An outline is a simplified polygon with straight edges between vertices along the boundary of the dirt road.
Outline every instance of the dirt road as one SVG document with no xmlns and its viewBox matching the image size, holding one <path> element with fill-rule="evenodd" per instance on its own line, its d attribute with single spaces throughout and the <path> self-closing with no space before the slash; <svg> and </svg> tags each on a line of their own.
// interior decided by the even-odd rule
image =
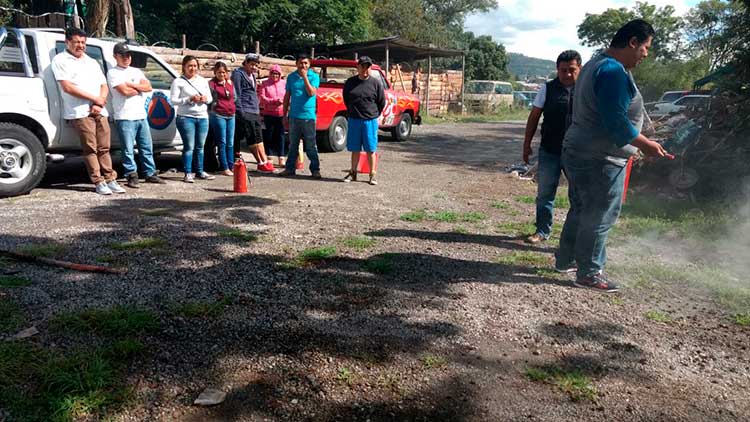
<svg viewBox="0 0 750 422">
<path fill-rule="evenodd" d="M 346 153 L 322 155 L 323 181 L 301 175 L 290 180 L 255 173 L 250 195 L 233 195 L 230 177 L 184 185 L 179 174 L 166 174 L 167 186 L 148 185 L 108 199 L 91 193 L 82 168 L 70 165 L 50 170 L 42 186 L 26 197 L 0 200 L 0 249 L 40 244 L 60 259 L 128 268 L 127 275 L 97 275 L 9 262 L 3 267 L 29 280 L 28 286 L 0 289 L 21 311 L 15 330 L 35 326 L 41 333 L 22 341 L 61 355 L 80 348 L 105 347 L 112 339 L 110 330 L 71 331 L 50 322 L 62 314 L 123 305 L 153 313 L 159 328 L 137 331 L 144 350 L 125 362 L 120 383 L 134 389 L 126 404 L 99 411 L 126 421 L 296 421 L 303 420 L 380 421 L 738 421 L 750 419 L 750 357 L 747 328 L 731 323 L 705 291 L 675 282 L 644 289 L 623 278 L 624 291 L 609 296 L 574 288 L 570 280 L 551 271 L 553 245 L 527 246 L 517 236 L 533 217 L 535 185 L 506 175 L 504 167 L 520 159 L 523 123 L 486 123 L 419 127 L 412 142 L 381 142 L 380 186 L 340 182 L 349 159 Z M 228 393 L 225 402 L 208 409 L 191 405 L 206 386 Z M 654 310 L 668 311 L 669 318 L 643 317 Z M 161 163 L 163 169 L 180 165 L 174 157 Z"/>
</svg>

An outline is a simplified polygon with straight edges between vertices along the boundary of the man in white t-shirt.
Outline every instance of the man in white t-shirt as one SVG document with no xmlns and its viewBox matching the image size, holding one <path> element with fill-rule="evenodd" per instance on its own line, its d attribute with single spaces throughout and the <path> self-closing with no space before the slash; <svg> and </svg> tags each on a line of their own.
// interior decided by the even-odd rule
<svg viewBox="0 0 750 422">
<path fill-rule="evenodd" d="M 126 185 L 132 188 L 138 188 L 139 175 L 134 156 L 134 144 L 138 145 L 140 166 L 145 175 L 145 182 L 151 183 L 165 184 L 164 180 L 157 176 L 153 155 L 153 146 L 145 106 L 146 97 L 143 93 L 152 92 L 152 86 L 141 70 L 131 66 L 131 52 L 128 44 L 123 42 L 115 45 L 112 52 L 118 65 L 108 72 L 107 80 L 112 90 L 112 99 L 116 126 L 120 137 L 122 162 L 125 171 Z"/>
<path fill-rule="evenodd" d="M 70 122 L 79 133 L 82 149 L 82 155 L 91 180 L 95 184 L 97 194 L 110 195 L 114 193 L 126 193 L 116 182 L 117 174 L 113 169 L 110 153 L 110 130 L 107 118 L 106 101 L 108 93 L 107 83 L 99 63 L 86 54 L 86 32 L 77 28 L 68 28 L 65 33 L 65 51 L 56 55 L 52 61 L 51 67 L 56 80 L 60 84 L 63 109 L 63 118 Z"/>
</svg>

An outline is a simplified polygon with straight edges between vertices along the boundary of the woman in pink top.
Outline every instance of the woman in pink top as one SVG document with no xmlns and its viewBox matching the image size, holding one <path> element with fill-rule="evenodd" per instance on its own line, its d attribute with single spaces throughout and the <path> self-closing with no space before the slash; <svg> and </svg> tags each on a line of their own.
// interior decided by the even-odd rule
<svg viewBox="0 0 750 422">
<path fill-rule="evenodd" d="M 261 112 L 264 120 L 265 129 L 263 133 L 264 137 L 264 144 L 269 156 L 277 156 L 279 165 L 284 168 L 287 153 L 286 151 L 287 147 L 285 137 L 283 122 L 283 99 L 285 95 L 285 83 L 282 79 L 281 68 L 275 64 L 270 69 L 269 74 L 269 78 L 262 82 L 260 86 L 259 92 Z"/>
</svg>

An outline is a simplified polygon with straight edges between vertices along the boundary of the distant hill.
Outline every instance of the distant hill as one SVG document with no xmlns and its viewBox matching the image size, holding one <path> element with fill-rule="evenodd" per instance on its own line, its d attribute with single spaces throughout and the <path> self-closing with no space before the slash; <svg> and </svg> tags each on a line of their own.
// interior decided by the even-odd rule
<svg viewBox="0 0 750 422">
<path fill-rule="evenodd" d="M 554 61 L 530 57 L 517 53 L 508 53 L 509 58 L 508 71 L 514 75 L 524 78 L 526 76 L 541 76 L 546 77 L 556 71 L 556 66 Z"/>
</svg>

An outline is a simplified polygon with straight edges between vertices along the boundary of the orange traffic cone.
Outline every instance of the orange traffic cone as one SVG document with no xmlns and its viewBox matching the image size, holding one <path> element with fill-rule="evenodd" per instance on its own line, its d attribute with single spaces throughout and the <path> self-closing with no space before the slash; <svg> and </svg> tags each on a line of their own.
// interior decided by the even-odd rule
<svg viewBox="0 0 750 422">
<path fill-rule="evenodd" d="M 233 166 L 234 180 L 234 193 L 248 193 L 248 175 L 247 168 L 243 159 L 239 156 Z"/>
</svg>

